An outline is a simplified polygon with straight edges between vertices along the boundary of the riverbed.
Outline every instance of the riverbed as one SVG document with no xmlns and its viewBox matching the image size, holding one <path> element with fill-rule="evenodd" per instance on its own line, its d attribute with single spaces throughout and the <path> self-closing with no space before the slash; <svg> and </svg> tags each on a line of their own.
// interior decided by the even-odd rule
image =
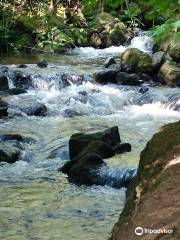
<svg viewBox="0 0 180 240">
<path fill-rule="evenodd" d="M 79 132 L 90 133 L 100 131 L 112 126 L 118 125 L 122 141 L 131 143 L 133 151 L 122 155 L 118 155 L 106 161 L 110 169 L 109 174 L 118 177 L 119 169 L 127 167 L 137 168 L 140 152 L 154 133 L 164 124 L 180 119 L 180 112 L 173 108 L 171 103 L 176 95 L 176 104 L 180 104 L 177 99 L 179 88 L 157 87 L 149 87 L 149 91 L 144 93 L 137 87 L 129 87 L 114 85 L 100 85 L 88 80 L 79 85 L 72 84 L 66 87 L 58 86 L 58 73 L 65 72 L 77 74 L 85 74 L 87 79 L 94 72 L 102 68 L 104 60 L 110 56 L 119 57 L 125 47 L 113 47 L 103 50 L 96 50 L 92 48 L 81 48 L 75 49 L 63 55 L 52 55 L 48 54 L 16 56 L 5 56 L 1 58 L 1 63 L 8 65 L 13 69 L 18 69 L 17 64 L 24 63 L 29 66 L 22 71 L 34 74 L 34 89 L 29 89 L 27 93 L 11 97 L 10 102 L 27 106 L 31 101 L 45 104 L 48 111 L 46 117 L 29 116 L 12 112 L 8 121 L 0 119 L 0 134 L 11 133 L 17 133 L 29 139 L 25 144 L 21 160 L 12 165 L 4 164 L 0 165 L 0 239 L 5 240 L 73 240 L 103 240 L 109 238 L 113 225 L 117 220 L 124 205 L 125 197 L 125 189 L 114 189 L 109 186 L 94 186 L 90 187 L 84 186 L 79 187 L 69 183 L 66 176 L 56 170 L 69 159 L 68 148 L 68 140 L 73 133 Z M 144 51 L 151 52 L 149 39 L 144 37 L 134 39 L 130 47 L 135 46 Z M 40 69 L 35 65 L 39 60 L 45 58 L 49 61 L 48 69 Z M 67 118 L 64 114 L 66 109 L 74 110 L 80 114 L 72 118 Z M 86 93 L 86 99 L 82 100 L 82 92 Z M 50 154 L 61 147 L 56 155 Z"/>
</svg>

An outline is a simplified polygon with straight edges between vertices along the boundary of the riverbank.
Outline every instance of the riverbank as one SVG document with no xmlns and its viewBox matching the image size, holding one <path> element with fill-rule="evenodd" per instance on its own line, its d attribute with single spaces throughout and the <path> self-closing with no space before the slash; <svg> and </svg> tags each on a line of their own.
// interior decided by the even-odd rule
<svg viewBox="0 0 180 240">
<path fill-rule="evenodd" d="M 128 240 L 135 239 L 171 239 L 175 240 L 180 238 L 179 219 L 180 203 L 179 199 L 180 195 L 179 192 L 180 186 L 179 182 L 180 178 L 180 144 L 180 122 L 176 122 L 165 126 L 160 129 L 147 144 L 145 148 L 141 153 L 137 176 L 127 189 L 126 202 L 123 212 L 122 212 L 118 221 L 114 226 L 111 239 L 113 240 L 128 239 Z"/>
</svg>

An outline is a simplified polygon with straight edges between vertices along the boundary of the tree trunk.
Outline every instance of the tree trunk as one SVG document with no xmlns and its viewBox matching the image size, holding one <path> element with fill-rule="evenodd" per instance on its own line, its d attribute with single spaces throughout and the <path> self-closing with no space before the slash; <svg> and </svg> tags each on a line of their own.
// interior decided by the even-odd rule
<svg viewBox="0 0 180 240">
<path fill-rule="evenodd" d="M 49 12 L 54 15 L 56 14 L 57 10 L 57 0 L 51 0 L 49 7 Z"/>
</svg>

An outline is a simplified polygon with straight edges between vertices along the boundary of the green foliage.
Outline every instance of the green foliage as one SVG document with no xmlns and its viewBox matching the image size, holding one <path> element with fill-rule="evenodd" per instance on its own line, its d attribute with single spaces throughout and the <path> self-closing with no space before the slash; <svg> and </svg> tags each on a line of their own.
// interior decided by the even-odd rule
<svg viewBox="0 0 180 240">
<path fill-rule="evenodd" d="M 174 39 L 177 43 L 178 41 L 180 42 L 179 34 L 180 26 L 180 20 L 170 20 L 168 21 L 163 24 L 159 26 L 154 27 L 153 29 L 149 31 L 149 34 L 152 34 L 154 38 L 154 42 L 157 43 L 161 41 L 167 33 L 173 33 L 173 37 L 176 39 Z"/>
</svg>

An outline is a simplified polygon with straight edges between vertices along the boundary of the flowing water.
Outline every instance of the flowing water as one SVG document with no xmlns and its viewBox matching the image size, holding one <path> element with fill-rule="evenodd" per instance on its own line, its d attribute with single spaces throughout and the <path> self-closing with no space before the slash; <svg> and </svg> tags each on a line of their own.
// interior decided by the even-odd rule
<svg viewBox="0 0 180 240">
<path fill-rule="evenodd" d="M 178 109 L 180 96 L 179 89 L 163 87 L 149 88 L 148 92 L 142 93 L 139 88 L 113 85 L 100 86 L 91 81 L 89 75 L 101 68 L 104 61 L 108 56 L 118 57 L 125 47 L 112 47 L 104 50 L 96 50 L 92 48 L 81 48 L 75 49 L 65 55 L 47 55 L 16 57 L 5 57 L 0 59 L 2 63 L 11 64 L 11 68 L 17 69 L 16 64 L 27 63 L 29 68 L 23 69 L 24 72 L 33 74 L 33 87 L 25 94 L 12 97 L 7 100 L 12 104 L 25 106 L 36 103 L 44 103 L 49 111 L 46 117 L 27 116 L 25 112 L 20 113 L 11 108 L 9 112 L 12 117 L 8 121 L 0 120 L 0 134 L 11 133 L 18 133 L 27 138 L 21 160 L 12 165 L 4 164 L 0 167 L 0 239 L 5 240 L 84 240 L 101 240 L 108 239 L 112 228 L 118 217 L 124 205 L 125 195 L 125 189 L 114 189 L 109 186 L 78 187 L 68 183 L 66 176 L 56 170 L 69 159 L 68 150 L 68 141 L 72 133 L 79 132 L 90 133 L 103 130 L 114 125 L 118 125 L 122 141 L 132 143 L 132 152 L 122 155 L 118 155 L 106 161 L 110 169 L 101 169 L 101 174 L 112 179 L 118 178 L 122 168 L 129 167 L 137 167 L 140 152 L 157 129 L 166 123 L 180 119 L 180 113 Z M 63 72 L 85 74 L 86 81 L 79 85 L 72 85 L 65 87 L 60 86 L 58 74 Z M 131 46 L 135 46 L 144 51 L 151 52 L 150 40 L 144 36 L 133 39 Z M 49 65 L 47 69 L 40 69 L 33 64 L 44 57 L 48 59 Z M 80 115 L 73 118 L 66 118 L 65 109 L 75 110 Z M 11 87 L 14 84 L 10 81 Z"/>
</svg>

